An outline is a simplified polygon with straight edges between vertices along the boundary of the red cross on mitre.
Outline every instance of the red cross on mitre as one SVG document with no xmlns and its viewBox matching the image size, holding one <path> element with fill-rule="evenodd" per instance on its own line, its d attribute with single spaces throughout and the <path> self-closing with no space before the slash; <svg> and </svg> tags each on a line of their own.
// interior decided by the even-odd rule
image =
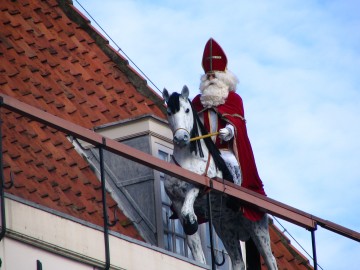
<svg viewBox="0 0 360 270">
<path fill-rule="evenodd" d="M 223 72 L 226 70 L 227 62 L 227 58 L 223 50 L 217 42 L 212 38 L 210 38 L 206 44 L 204 50 L 202 61 L 202 66 L 206 74 L 207 73 L 212 73 L 216 71 L 219 71 Z"/>
</svg>

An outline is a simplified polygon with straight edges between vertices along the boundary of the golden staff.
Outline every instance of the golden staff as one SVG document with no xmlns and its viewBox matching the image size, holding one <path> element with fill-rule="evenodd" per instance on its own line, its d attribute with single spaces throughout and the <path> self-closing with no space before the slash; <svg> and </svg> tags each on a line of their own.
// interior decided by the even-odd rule
<svg viewBox="0 0 360 270">
<path fill-rule="evenodd" d="M 219 134 L 219 132 L 213 132 L 215 133 L 211 133 L 204 135 L 200 136 L 191 138 L 190 141 L 190 142 L 193 141 L 209 137 L 215 136 Z"/>
</svg>

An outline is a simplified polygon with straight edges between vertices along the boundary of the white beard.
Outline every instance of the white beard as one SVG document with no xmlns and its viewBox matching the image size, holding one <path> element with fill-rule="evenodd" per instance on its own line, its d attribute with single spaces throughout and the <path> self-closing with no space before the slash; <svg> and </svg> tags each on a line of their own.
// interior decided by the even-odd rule
<svg viewBox="0 0 360 270">
<path fill-rule="evenodd" d="M 229 87 L 223 81 L 216 78 L 210 80 L 206 79 L 206 75 L 201 81 L 200 88 L 201 93 L 200 100 L 202 104 L 205 108 L 214 107 L 218 106 L 219 105 L 224 104 L 229 93 Z"/>
</svg>

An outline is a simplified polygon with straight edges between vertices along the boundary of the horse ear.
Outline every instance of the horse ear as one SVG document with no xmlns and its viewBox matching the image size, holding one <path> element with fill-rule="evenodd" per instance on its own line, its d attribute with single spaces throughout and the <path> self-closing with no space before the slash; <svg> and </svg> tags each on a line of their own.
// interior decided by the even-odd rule
<svg viewBox="0 0 360 270">
<path fill-rule="evenodd" d="M 162 94 L 163 97 L 166 102 L 168 102 L 169 98 L 169 94 L 166 88 L 164 88 Z"/>
<path fill-rule="evenodd" d="M 184 86 L 181 93 L 182 97 L 186 100 L 188 99 L 189 95 L 189 90 L 187 86 L 185 84 Z"/>
</svg>

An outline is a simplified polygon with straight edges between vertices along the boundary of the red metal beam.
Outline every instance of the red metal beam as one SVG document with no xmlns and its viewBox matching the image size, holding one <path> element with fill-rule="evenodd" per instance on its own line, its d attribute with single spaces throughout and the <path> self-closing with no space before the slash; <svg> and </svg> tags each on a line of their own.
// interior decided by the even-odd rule
<svg viewBox="0 0 360 270">
<path fill-rule="evenodd" d="M 0 94 L 0 106 L 52 127 L 96 146 L 102 145 L 104 149 L 136 162 L 180 179 L 209 187 L 211 180 L 207 177 L 196 174 L 172 164 L 166 162 L 126 145 L 110 139 L 98 134 L 91 130 L 85 128 L 21 102 L 4 94 Z M 222 179 L 213 179 L 213 189 L 235 197 L 241 200 L 245 203 L 259 208 L 264 211 L 307 229 L 312 230 L 316 229 L 317 224 L 329 230 L 349 238 L 360 242 L 360 233 L 356 232 L 332 222 L 317 217 L 270 198 L 261 195 L 233 184 L 227 181 L 223 182 Z"/>
</svg>

